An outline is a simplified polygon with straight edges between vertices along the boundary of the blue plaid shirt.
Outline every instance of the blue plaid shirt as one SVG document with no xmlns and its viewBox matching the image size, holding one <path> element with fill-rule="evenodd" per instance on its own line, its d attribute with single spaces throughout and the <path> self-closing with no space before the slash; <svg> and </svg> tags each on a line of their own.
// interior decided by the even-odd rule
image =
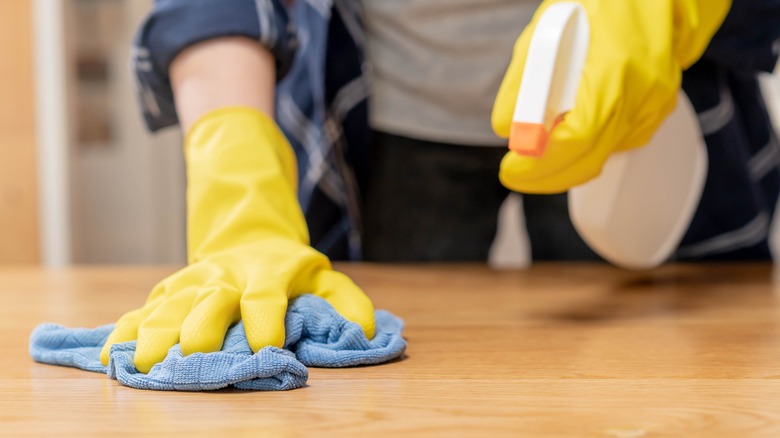
<svg viewBox="0 0 780 438">
<path fill-rule="evenodd" d="M 258 40 L 274 54 L 279 78 L 275 117 L 297 154 L 299 173 L 299 200 L 308 222 L 313 246 L 334 259 L 360 259 L 360 201 L 367 177 L 371 137 L 367 115 L 368 84 L 365 76 L 364 39 L 360 1 L 356 0 L 296 0 L 290 8 L 280 0 L 156 0 L 155 8 L 137 34 L 133 59 L 137 79 L 139 100 L 149 129 L 155 130 L 178 123 L 167 72 L 172 58 L 189 45 L 212 38 L 239 35 Z M 709 152 L 710 166 L 702 201 L 676 256 L 681 259 L 769 259 L 768 235 L 780 187 L 780 146 L 771 125 L 757 81 L 758 72 L 773 70 L 780 47 L 780 0 L 735 0 L 732 10 L 701 61 L 684 73 L 683 88 L 697 110 Z"/>
</svg>

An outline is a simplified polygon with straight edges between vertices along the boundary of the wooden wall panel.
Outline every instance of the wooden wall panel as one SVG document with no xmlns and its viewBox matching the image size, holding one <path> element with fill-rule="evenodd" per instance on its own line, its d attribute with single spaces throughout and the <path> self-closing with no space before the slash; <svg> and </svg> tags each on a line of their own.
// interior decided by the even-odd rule
<svg viewBox="0 0 780 438">
<path fill-rule="evenodd" d="M 32 0 L 0 0 L 0 81 L 0 264 L 13 263 L 39 263 L 39 241 L 35 127 L 32 11 Z"/>
</svg>

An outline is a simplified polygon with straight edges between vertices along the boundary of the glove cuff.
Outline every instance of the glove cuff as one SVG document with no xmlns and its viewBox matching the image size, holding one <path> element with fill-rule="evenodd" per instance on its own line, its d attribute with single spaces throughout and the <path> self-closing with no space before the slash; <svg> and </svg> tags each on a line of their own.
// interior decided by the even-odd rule
<svg viewBox="0 0 780 438">
<path fill-rule="evenodd" d="M 295 156 L 288 142 L 273 120 L 259 111 L 246 107 L 225 107 L 207 113 L 194 123 L 184 138 L 188 181 L 187 192 L 188 260 L 192 263 L 214 253 L 240 245 L 272 237 L 289 239 L 308 244 L 308 230 L 297 199 L 297 177 Z"/>
</svg>

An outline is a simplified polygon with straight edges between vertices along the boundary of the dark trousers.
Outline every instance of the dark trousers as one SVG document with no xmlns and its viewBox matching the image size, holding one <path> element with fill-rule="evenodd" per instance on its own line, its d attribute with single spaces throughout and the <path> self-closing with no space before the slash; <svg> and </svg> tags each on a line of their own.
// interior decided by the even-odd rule
<svg viewBox="0 0 780 438">
<path fill-rule="evenodd" d="M 498 182 L 499 164 L 507 149 L 499 147 L 465 146 L 425 141 L 377 132 L 372 153 L 371 173 L 364 202 L 363 223 L 364 260 L 382 262 L 456 261 L 485 261 L 496 232 L 498 211 L 509 191 Z M 524 195 L 523 201 L 533 260 L 594 260 L 598 258 L 578 236 L 569 219 L 566 194 L 558 195 Z"/>
</svg>

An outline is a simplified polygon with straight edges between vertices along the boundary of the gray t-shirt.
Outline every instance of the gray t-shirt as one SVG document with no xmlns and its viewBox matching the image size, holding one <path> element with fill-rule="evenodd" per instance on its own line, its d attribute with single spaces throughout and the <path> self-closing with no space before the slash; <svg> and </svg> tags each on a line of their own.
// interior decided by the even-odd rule
<svg viewBox="0 0 780 438">
<path fill-rule="evenodd" d="M 373 129 L 423 140 L 472 145 L 505 145 L 506 141 L 495 136 L 489 123 L 492 105 L 505 70 L 511 58 L 514 42 L 530 20 L 541 0 L 364 0 L 367 35 L 367 52 L 372 71 L 371 77 L 370 122 Z"/>
</svg>

